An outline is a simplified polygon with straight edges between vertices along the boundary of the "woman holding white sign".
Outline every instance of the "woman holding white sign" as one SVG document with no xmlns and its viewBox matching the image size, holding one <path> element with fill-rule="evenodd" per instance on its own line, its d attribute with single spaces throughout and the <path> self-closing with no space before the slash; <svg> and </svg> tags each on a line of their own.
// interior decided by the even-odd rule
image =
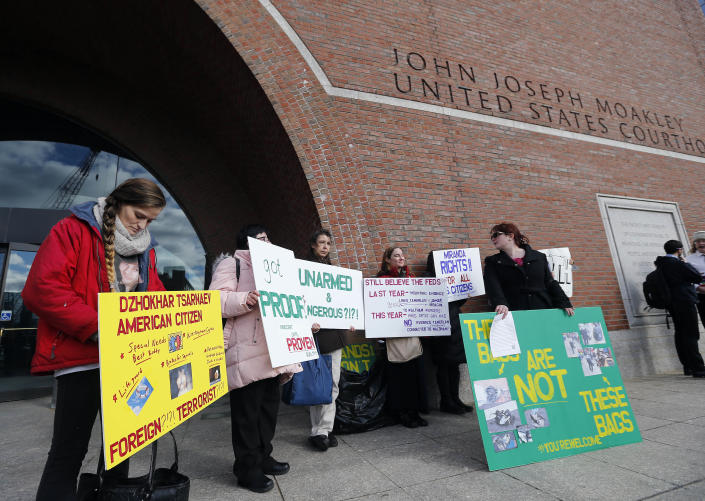
<svg viewBox="0 0 705 501">
<path fill-rule="evenodd" d="M 237 236 L 237 249 L 234 255 L 221 254 L 214 264 L 210 290 L 220 290 L 222 315 L 226 322 L 223 330 L 230 403 L 232 444 L 236 460 L 233 466 L 233 472 L 237 477 L 239 485 L 254 492 L 266 492 L 274 488 L 274 482 L 265 475 L 283 475 L 291 469 L 288 463 L 276 461 L 271 455 L 273 448 L 271 442 L 275 433 L 280 397 L 280 385 L 292 378 L 293 374 L 302 370 L 300 363 L 273 368 L 269 354 L 263 326 L 247 237 L 269 242 L 267 230 L 262 225 L 247 225 L 241 229 Z"/>
<path fill-rule="evenodd" d="M 53 372 L 57 383 L 57 391 L 52 442 L 37 493 L 37 500 L 74 500 L 76 495 L 76 482 L 101 402 L 98 339 L 98 294 L 102 292 L 164 291 L 164 287 L 157 274 L 154 245 L 147 227 L 160 213 L 167 202 L 161 190 L 154 182 L 144 179 L 129 179 L 120 185 L 107 197 L 77 205 L 71 209 L 72 215 L 62 220 L 53 227 L 37 253 L 28 276 L 22 295 L 25 305 L 39 317 L 36 349 L 32 362 L 32 373 L 39 374 Z M 127 459 L 107 472 L 103 476 L 127 477 L 129 464 Z"/>
<path fill-rule="evenodd" d="M 405 427 L 414 428 L 428 425 L 427 421 L 420 417 L 419 412 L 427 407 L 425 381 L 421 356 L 423 352 L 420 341 L 418 337 L 407 337 L 403 338 L 386 338 L 387 354 L 387 391 L 386 404 L 387 408 Z M 389 247 L 384 252 L 379 271 L 376 276 L 380 278 L 408 278 L 414 276 L 408 269 L 403 251 L 400 247 Z"/>
<path fill-rule="evenodd" d="M 509 310 L 530 310 L 556 308 L 563 308 L 568 316 L 572 316 L 574 311 L 571 303 L 558 283 L 551 274 L 545 254 L 534 250 L 530 247 L 528 238 L 521 234 L 517 226 L 509 222 L 503 222 L 491 228 L 490 239 L 499 253 L 485 258 L 484 279 L 486 291 L 491 307 L 504 318 Z"/>
<path fill-rule="evenodd" d="M 311 426 L 310 435 L 308 441 L 316 450 L 325 451 L 330 447 L 336 447 L 338 443 L 337 438 L 332 434 L 335 419 L 336 407 L 335 403 L 339 390 L 338 385 L 340 378 L 341 367 L 342 349 L 346 344 L 346 331 L 338 329 L 322 329 L 318 323 L 314 323 L 312 327 L 318 349 L 321 354 L 330 354 L 332 359 L 332 403 L 318 405 L 309 407 Z M 327 229 L 321 229 L 313 233 L 309 241 L 309 253 L 308 260 L 331 266 L 330 253 L 332 242 L 332 235 Z M 348 332 L 353 333 L 356 329 L 351 326 Z"/>
</svg>

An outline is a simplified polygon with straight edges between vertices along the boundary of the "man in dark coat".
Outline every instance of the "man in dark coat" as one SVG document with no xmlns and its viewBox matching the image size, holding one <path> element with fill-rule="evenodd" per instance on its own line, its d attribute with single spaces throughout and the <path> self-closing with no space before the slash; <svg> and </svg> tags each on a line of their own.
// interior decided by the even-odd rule
<svg viewBox="0 0 705 501">
<path fill-rule="evenodd" d="M 683 255 L 683 246 L 680 241 L 670 240 L 663 245 L 667 256 L 659 256 L 655 262 L 656 267 L 661 271 L 670 290 L 671 300 L 667 308 L 673 320 L 674 325 L 676 350 L 680 361 L 683 365 L 685 374 L 700 378 L 705 377 L 705 365 L 698 347 L 699 334 L 697 304 L 697 297 L 695 286 L 701 282 L 701 275 L 693 266 L 685 261 Z"/>
</svg>

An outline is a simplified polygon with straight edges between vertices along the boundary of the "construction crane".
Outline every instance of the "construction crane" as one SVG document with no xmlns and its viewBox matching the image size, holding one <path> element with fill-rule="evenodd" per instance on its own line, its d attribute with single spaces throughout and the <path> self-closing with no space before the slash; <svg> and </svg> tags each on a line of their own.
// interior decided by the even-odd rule
<svg viewBox="0 0 705 501">
<path fill-rule="evenodd" d="M 77 168 L 55 189 L 43 205 L 44 208 L 63 209 L 67 209 L 73 205 L 73 202 L 83 185 L 94 162 L 100 151 L 98 150 L 90 149 L 88 153 Z"/>
</svg>

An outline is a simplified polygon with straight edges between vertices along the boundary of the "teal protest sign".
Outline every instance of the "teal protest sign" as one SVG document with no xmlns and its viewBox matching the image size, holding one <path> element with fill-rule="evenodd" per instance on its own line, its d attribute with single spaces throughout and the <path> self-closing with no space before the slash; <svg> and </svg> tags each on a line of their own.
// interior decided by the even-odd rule
<svg viewBox="0 0 705 501">
<path fill-rule="evenodd" d="M 600 308 L 579 308 L 571 318 L 561 310 L 514 311 L 513 315 L 521 353 L 495 359 L 491 355 L 489 337 L 494 313 L 464 314 L 460 316 L 469 373 L 472 382 L 478 417 L 489 469 L 494 470 L 573 455 L 598 449 L 639 442 L 641 438 L 618 368 Z"/>
</svg>

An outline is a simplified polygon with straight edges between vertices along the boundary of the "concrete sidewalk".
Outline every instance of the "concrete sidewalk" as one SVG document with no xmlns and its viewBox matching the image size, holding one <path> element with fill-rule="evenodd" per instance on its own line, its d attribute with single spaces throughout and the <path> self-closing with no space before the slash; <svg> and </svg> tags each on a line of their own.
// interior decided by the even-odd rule
<svg viewBox="0 0 705 501">
<path fill-rule="evenodd" d="M 260 500 L 333 500 L 488 499 L 554 500 L 604 499 L 705 500 L 705 381 L 677 375 L 667 375 L 627 380 L 625 385 L 643 437 L 643 442 L 495 472 L 487 471 L 476 415 L 454 416 L 433 411 L 427 418 L 430 424 L 427 428 L 410 429 L 394 426 L 362 434 L 339 436 L 340 446 L 322 453 L 307 448 L 308 416 L 304 409 L 282 406 L 274 447 L 274 458 L 290 462 L 291 472 L 276 478 L 275 489 L 265 494 L 255 494 L 238 487 L 231 471 L 233 459 L 230 437 L 227 399 L 222 399 L 175 430 L 180 450 L 180 470 L 191 478 L 191 500 L 255 499 Z M 0 474 L 3 499 L 33 500 L 51 437 L 52 414 L 48 398 L 0 404 Z M 95 471 L 99 439 L 97 426 L 83 471 Z M 131 470 L 134 475 L 147 470 L 147 454 L 143 450 L 133 460 Z M 166 439 L 160 441 L 160 466 L 172 462 L 170 444 Z"/>
</svg>

